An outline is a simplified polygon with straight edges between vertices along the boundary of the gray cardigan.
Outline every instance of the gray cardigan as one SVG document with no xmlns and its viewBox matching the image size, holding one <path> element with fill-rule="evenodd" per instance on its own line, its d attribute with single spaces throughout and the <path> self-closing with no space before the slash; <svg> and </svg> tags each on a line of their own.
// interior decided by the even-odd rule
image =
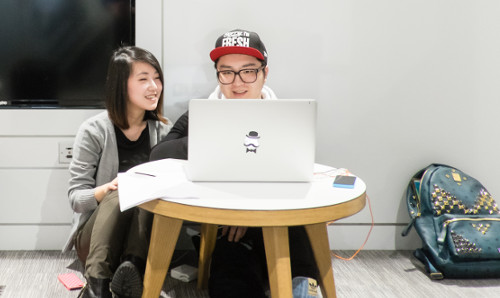
<svg viewBox="0 0 500 298">
<path fill-rule="evenodd" d="M 109 118 L 107 111 L 101 113 L 88 119 L 82 123 L 75 138 L 73 149 L 73 157 L 69 167 L 70 175 L 68 195 L 73 214 L 72 227 L 68 240 L 64 246 L 63 251 L 68 251 L 72 249 L 74 244 L 74 237 L 78 229 L 91 215 L 97 206 L 97 202 L 94 196 L 95 188 L 111 181 L 117 177 L 118 169 L 119 165 L 117 143 L 113 124 Z M 165 124 L 159 121 L 148 120 L 149 135 L 151 147 L 155 145 L 165 137 L 172 127 L 171 121 L 167 119 L 169 124 Z"/>
</svg>

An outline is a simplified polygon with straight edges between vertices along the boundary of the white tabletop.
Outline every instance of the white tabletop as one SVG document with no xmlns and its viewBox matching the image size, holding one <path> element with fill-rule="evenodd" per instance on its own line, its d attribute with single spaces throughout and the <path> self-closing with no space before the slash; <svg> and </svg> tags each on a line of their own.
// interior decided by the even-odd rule
<svg viewBox="0 0 500 298">
<path fill-rule="evenodd" d="M 331 167 L 315 164 L 314 170 L 315 174 L 312 182 L 194 182 L 187 180 L 184 169 L 188 161 L 167 159 L 147 163 L 134 168 L 134 172 L 154 173 L 155 177 L 135 177 L 136 181 L 128 179 L 126 185 L 122 184 L 123 176 L 119 176 L 120 203 L 125 193 L 124 189 L 151 188 L 143 185 L 132 185 L 137 181 L 147 181 L 149 185 L 153 183 L 166 185 L 166 181 L 172 181 L 172 179 L 167 179 L 165 174 L 158 173 L 158 169 L 168 169 L 168 177 L 176 177 L 177 182 L 151 195 L 156 198 L 160 197 L 165 200 L 193 206 L 223 209 L 250 210 L 280 210 L 305 209 L 335 205 L 361 196 L 366 190 L 366 185 L 358 176 L 353 189 L 349 189 L 333 187 L 333 182 L 335 175 L 343 172 Z"/>
</svg>

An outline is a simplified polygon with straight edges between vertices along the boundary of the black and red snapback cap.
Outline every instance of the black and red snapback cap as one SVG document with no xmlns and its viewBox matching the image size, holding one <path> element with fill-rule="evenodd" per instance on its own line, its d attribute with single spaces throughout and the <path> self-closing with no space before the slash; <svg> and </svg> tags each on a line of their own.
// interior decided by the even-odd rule
<svg viewBox="0 0 500 298">
<path fill-rule="evenodd" d="M 215 44 L 215 48 L 210 53 L 210 57 L 214 62 L 222 56 L 229 54 L 243 54 L 252 56 L 267 63 L 267 51 L 258 34 L 254 32 L 238 29 L 236 29 L 225 33 L 218 38 Z"/>
</svg>

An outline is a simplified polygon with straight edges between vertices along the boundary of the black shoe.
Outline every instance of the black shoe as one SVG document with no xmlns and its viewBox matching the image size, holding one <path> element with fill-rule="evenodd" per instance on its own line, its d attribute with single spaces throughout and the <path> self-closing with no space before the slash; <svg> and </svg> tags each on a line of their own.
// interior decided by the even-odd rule
<svg viewBox="0 0 500 298">
<path fill-rule="evenodd" d="M 118 267 L 113 277 L 111 284 L 111 291 L 116 297 L 123 298 L 141 298 L 143 290 L 142 274 L 136 266 L 130 261 L 125 261 Z"/>
<path fill-rule="evenodd" d="M 89 277 L 86 284 L 82 289 L 77 298 L 112 298 L 112 295 L 110 291 L 110 279 L 98 279 Z"/>
</svg>

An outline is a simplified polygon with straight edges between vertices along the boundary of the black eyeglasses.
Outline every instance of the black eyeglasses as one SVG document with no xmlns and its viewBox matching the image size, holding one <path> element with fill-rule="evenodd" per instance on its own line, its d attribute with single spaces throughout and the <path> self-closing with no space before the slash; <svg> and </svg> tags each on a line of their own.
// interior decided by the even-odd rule
<svg viewBox="0 0 500 298">
<path fill-rule="evenodd" d="M 231 70 L 227 70 L 217 71 L 217 76 L 220 83 L 224 85 L 228 85 L 233 83 L 237 75 L 239 76 L 241 80 L 245 83 L 254 83 L 257 79 L 258 72 L 264 68 L 264 66 L 261 67 L 256 69 L 242 69 L 236 72 Z"/>
</svg>

